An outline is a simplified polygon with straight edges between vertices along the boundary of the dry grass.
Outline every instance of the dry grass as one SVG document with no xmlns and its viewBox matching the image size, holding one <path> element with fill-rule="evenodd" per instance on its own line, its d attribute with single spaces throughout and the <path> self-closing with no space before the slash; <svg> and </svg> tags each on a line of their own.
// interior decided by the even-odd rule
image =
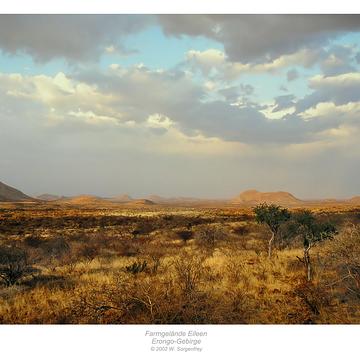
<svg viewBox="0 0 360 360">
<path fill-rule="evenodd" d="M 302 250 L 297 243 L 278 244 L 270 261 L 267 257 L 266 244 L 269 235 L 264 227 L 254 223 L 248 210 L 220 209 L 160 209 L 156 211 L 103 209 L 29 209 L 8 209 L 0 214 L 0 244 L 6 246 L 15 244 L 29 253 L 33 265 L 39 270 L 40 274 L 25 276 L 13 286 L 0 285 L 0 323 L 10 324 L 25 323 L 72 323 L 165 324 L 196 323 L 231 324 L 248 323 L 252 324 L 333 323 L 360 323 L 360 237 L 359 212 L 319 212 L 319 216 L 330 216 L 338 223 L 339 233 L 335 239 L 318 245 L 311 253 L 315 272 L 312 283 L 306 282 L 303 264 L 296 258 L 302 256 Z M 126 270 L 133 264 L 144 263 L 148 264 L 139 272 Z M 215 236 L 209 245 L 205 239 L 208 234 Z M 57 251 L 56 244 L 64 251 Z"/>
</svg>

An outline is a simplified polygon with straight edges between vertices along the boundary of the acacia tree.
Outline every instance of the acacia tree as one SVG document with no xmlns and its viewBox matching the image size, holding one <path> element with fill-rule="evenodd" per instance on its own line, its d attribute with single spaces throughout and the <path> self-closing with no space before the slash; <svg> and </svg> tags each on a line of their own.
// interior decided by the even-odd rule
<svg viewBox="0 0 360 360">
<path fill-rule="evenodd" d="M 303 241 L 303 258 L 301 261 L 305 264 L 307 280 L 310 281 L 312 280 L 312 267 L 310 255 L 310 249 L 315 245 L 320 242 L 325 240 L 332 239 L 337 232 L 335 227 L 333 224 L 326 222 L 321 222 L 313 215 L 311 211 L 307 210 L 303 210 L 294 216 L 294 228 L 296 233 L 302 237 Z"/>
<path fill-rule="evenodd" d="M 262 203 L 256 206 L 253 210 L 255 214 L 255 218 L 258 223 L 266 224 L 269 228 L 271 232 L 271 237 L 268 243 L 268 257 L 271 258 L 272 252 L 272 246 L 281 225 L 285 222 L 289 220 L 291 216 L 290 212 L 285 208 L 283 208 L 277 205 L 273 204 Z"/>
</svg>

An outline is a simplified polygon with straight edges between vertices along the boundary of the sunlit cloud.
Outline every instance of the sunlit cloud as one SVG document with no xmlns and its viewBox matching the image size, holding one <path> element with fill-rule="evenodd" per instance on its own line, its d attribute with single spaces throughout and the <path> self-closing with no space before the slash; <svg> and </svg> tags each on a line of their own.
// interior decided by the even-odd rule
<svg viewBox="0 0 360 360">
<path fill-rule="evenodd" d="M 288 179 L 300 195 L 312 193 L 313 176 L 339 185 L 343 180 L 323 177 L 331 162 L 346 175 L 359 160 L 360 109 L 359 16 L 211 16 L 113 16 L 40 17 L 0 16 L 0 151 L 9 157 L 0 161 L 9 178 L 19 176 L 20 169 L 34 162 L 41 177 L 50 177 L 43 165 L 60 164 L 54 171 L 59 179 L 67 166 L 63 158 L 71 159 L 71 172 L 83 179 L 81 168 L 101 168 L 104 173 L 115 175 L 119 184 L 123 181 L 139 186 L 137 172 L 149 172 L 161 183 L 163 173 L 171 174 L 174 183 L 166 184 L 174 194 L 181 188 L 185 173 L 194 174 L 200 168 L 195 191 L 211 193 L 216 186 L 212 179 L 222 172 L 232 185 L 228 192 L 238 193 L 241 187 L 261 180 L 274 187 L 281 178 Z M 357 183 L 344 183 L 344 192 L 357 191 Z M 159 187 L 153 179 L 154 193 Z M 95 176 L 100 184 L 100 171 Z M 34 177 L 33 188 L 37 186 Z"/>
</svg>

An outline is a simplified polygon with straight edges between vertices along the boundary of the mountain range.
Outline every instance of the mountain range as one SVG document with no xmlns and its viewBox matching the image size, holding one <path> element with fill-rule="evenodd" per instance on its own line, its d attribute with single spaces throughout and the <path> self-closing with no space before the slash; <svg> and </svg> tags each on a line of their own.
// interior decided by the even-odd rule
<svg viewBox="0 0 360 360">
<path fill-rule="evenodd" d="M 107 198 L 100 197 L 92 195 L 83 195 L 68 197 L 49 194 L 43 194 L 33 198 L 10 186 L 0 182 L 0 202 L 50 202 L 58 204 L 79 205 L 95 205 L 120 204 L 138 206 L 148 206 L 157 204 L 162 205 L 179 205 L 188 206 L 216 204 L 220 204 L 234 206 L 252 206 L 264 202 L 277 204 L 283 206 L 293 207 L 316 203 L 316 204 L 343 203 L 354 205 L 360 205 L 360 196 L 355 196 L 349 199 L 341 200 L 332 199 L 312 200 L 301 200 L 290 193 L 282 191 L 272 192 L 261 192 L 254 189 L 246 190 L 230 200 L 223 200 L 201 199 L 190 197 L 164 197 L 157 195 L 151 195 L 145 198 L 139 199 L 135 199 L 127 194 L 123 194 Z"/>
</svg>

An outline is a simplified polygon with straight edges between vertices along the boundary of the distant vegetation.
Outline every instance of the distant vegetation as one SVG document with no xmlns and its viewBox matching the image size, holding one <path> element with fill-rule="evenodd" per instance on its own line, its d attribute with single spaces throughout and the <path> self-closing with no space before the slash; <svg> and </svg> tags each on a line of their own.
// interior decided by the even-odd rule
<svg viewBox="0 0 360 360">
<path fill-rule="evenodd" d="M 68 323 L 165 324 L 200 323 L 229 324 L 252 323 L 300 324 L 307 323 L 360 323 L 360 209 L 289 209 L 272 204 L 263 203 L 247 209 L 196 209 L 184 208 L 102 209 L 53 206 L 12 206 L 0 212 L 0 323 Z"/>
</svg>

